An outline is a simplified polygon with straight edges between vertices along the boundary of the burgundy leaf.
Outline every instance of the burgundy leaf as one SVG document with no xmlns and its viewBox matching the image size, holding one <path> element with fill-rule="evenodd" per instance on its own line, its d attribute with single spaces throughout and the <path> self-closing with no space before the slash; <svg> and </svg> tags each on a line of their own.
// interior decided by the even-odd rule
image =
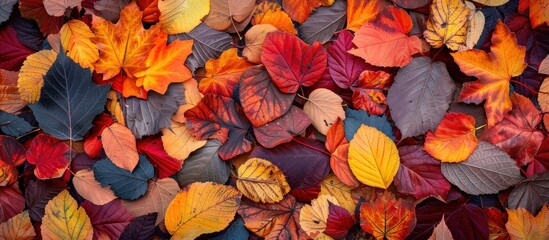
<svg viewBox="0 0 549 240">
<path fill-rule="evenodd" d="M 327 223 L 324 233 L 329 236 L 335 239 L 341 239 L 347 236 L 349 230 L 355 223 L 353 216 L 344 208 L 333 204 L 330 202 L 328 202 L 329 206 L 329 211 L 327 220 L 326 225 Z"/>
<path fill-rule="evenodd" d="M 11 26 L 7 25 L 0 28 L 0 68 L 11 71 L 18 71 L 21 67 L 26 57 L 35 52 L 34 51 L 20 43 L 17 37 L 16 32 Z"/>
<path fill-rule="evenodd" d="M 4 222 L 18 214 L 22 212 L 25 207 L 25 199 L 24 199 L 17 183 L 4 187 L 0 187 L 0 223 Z"/>
<path fill-rule="evenodd" d="M 357 87 L 356 81 L 358 78 L 361 72 L 367 69 L 373 69 L 373 67 L 360 58 L 348 53 L 347 51 L 357 47 L 352 43 L 353 36 L 351 32 L 347 30 L 343 30 L 338 34 L 338 38 L 328 47 L 328 67 L 330 75 L 333 80 L 340 88 L 347 89 Z"/>
<path fill-rule="evenodd" d="M 81 207 L 83 207 L 90 218 L 93 227 L 94 239 L 98 239 L 99 236 L 107 234 L 111 239 L 118 239 L 124 230 L 130 223 L 135 217 L 121 205 L 120 200 L 116 199 L 104 205 L 98 206 L 88 201 L 81 204 Z"/>
<path fill-rule="evenodd" d="M 29 214 L 32 220 L 37 222 L 41 222 L 44 215 L 44 209 L 46 205 L 50 200 L 56 196 L 63 190 L 67 188 L 67 184 L 61 180 L 55 179 L 50 180 L 31 180 L 27 185 L 25 193 L 25 202 L 29 209 Z"/>
</svg>

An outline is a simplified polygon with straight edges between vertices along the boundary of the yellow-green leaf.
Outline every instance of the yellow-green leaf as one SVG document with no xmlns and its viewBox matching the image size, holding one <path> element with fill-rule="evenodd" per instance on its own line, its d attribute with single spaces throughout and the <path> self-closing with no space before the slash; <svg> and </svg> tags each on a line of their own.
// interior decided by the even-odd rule
<svg viewBox="0 0 549 240">
<path fill-rule="evenodd" d="M 424 32 L 425 39 L 435 48 L 440 48 L 444 43 L 450 49 L 457 50 L 460 45 L 464 45 L 467 37 L 467 32 L 468 16 L 471 10 L 464 4 L 462 0 L 433 0 L 431 7 L 431 14 L 427 22 L 426 27 L 427 28 Z"/>
<path fill-rule="evenodd" d="M 266 160 L 259 158 L 251 158 L 238 168 L 238 179 L 236 183 L 237 188 L 241 191 L 243 195 L 256 202 L 271 203 L 275 203 L 281 201 L 285 195 L 290 191 L 290 186 L 289 186 L 285 176 L 277 166 Z"/>
<path fill-rule="evenodd" d="M 40 97 L 40 91 L 43 85 L 43 78 L 49 69 L 53 64 L 56 58 L 57 54 L 54 50 L 42 50 L 27 57 L 23 64 L 20 70 L 18 77 L 18 90 L 20 94 L 21 99 L 31 104 L 37 102 Z"/>
<path fill-rule="evenodd" d="M 33 226 L 30 219 L 28 211 L 25 211 L 0 224 L 0 239 L 7 240 L 31 240 L 35 239 L 36 234 Z"/>
<path fill-rule="evenodd" d="M 204 183 L 196 182 L 188 185 L 178 193 L 168 207 L 166 211 L 165 225 L 170 234 L 173 234 L 172 239 L 194 239 L 203 234 L 220 231 L 226 228 L 233 219 L 240 204 L 242 194 L 233 187 L 209 182 Z"/>
<path fill-rule="evenodd" d="M 66 52 L 69 57 L 77 63 L 79 63 L 81 67 L 85 68 L 89 68 L 93 71 L 93 65 L 99 58 L 99 52 L 97 47 L 91 40 L 94 36 L 94 34 L 87 25 L 83 22 L 79 20 L 71 20 L 66 23 L 63 26 L 60 30 L 60 37 L 62 49 Z"/>
<path fill-rule="evenodd" d="M 83 239 L 87 240 L 91 240 L 93 236 L 93 231 L 90 219 L 83 208 L 79 208 L 75 199 L 71 197 L 67 190 L 64 190 L 55 197 L 49 201 L 45 208 L 45 214 L 42 219 L 41 234 L 44 239 L 50 239 L 79 240 Z"/>
<path fill-rule="evenodd" d="M 398 170 L 400 163 L 400 159 L 397 148 L 393 141 L 384 134 L 375 128 L 365 125 L 361 125 L 351 141 L 349 147 L 349 163 L 351 170 L 357 179 L 365 185 L 386 189 L 390 186 Z"/>
<path fill-rule="evenodd" d="M 158 1 L 158 8 L 160 12 L 159 20 L 163 30 L 170 34 L 175 34 L 190 31 L 200 24 L 202 19 L 210 12 L 210 1 L 198 0 L 164 0 L 162 1 Z"/>
</svg>

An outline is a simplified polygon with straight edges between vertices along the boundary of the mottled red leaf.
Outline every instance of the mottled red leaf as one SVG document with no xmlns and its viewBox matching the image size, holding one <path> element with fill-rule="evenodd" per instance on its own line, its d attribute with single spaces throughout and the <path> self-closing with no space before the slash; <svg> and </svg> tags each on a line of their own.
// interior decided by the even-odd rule
<svg viewBox="0 0 549 240">
<path fill-rule="evenodd" d="M 16 32 L 11 26 L 7 25 L 0 28 L 0 68 L 11 71 L 18 71 L 21 67 L 27 56 L 35 52 L 33 50 L 25 46 L 18 40 Z"/>
<path fill-rule="evenodd" d="M 192 132 L 193 136 L 201 140 L 212 139 L 219 139 L 223 144 L 219 150 L 219 155 L 222 159 L 226 160 L 236 156 L 247 152 L 251 150 L 253 144 L 245 138 L 251 125 L 245 116 L 242 108 L 233 99 L 222 96 L 208 94 L 194 107 L 185 112 L 185 117 L 187 121 L 187 128 Z"/>
<path fill-rule="evenodd" d="M 111 239 L 118 239 L 126 227 L 135 217 L 129 211 L 124 208 L 120 202 L 120 200 L 116 199 L 104 205 L 99 206 L 87 201 L 81 204 L 81 205 L 85 210 L 91 221 L 93 227 L 93 231 L 94 239 L 99 239 L 100 236 L 107 236 Z"/>
<path fill-rule="evenodd" d="M 348 235 L 348 230 L 353 226 L 355 222 L 353 216 L 344 208 L 333 204 L 329 201 L 329 209 L 325 232 L 323 233 L 335 239 L 341 239 Z"/>
<path fill-rule="evenodd" d="M 0 135 L 0 186 L 6 186 L 11 184 L 17 181 L 18 175 L 17 167 L 25 162 L 25 150 L 22 144 L 18 142 L 15 138 L 3 135 Z"/>
<path fill-rule="evenodd" d="M 292 138 L 297 135 L 304 131 L 311 123 L 311 121 L 307 115 L 299 107 L 292 106 L 290 110 L 285 114 L 281 117 L 275 120 L 260 127 L 254 128 L 254 133 L 258 142 L 263 146 L 268 148 L 272 148 L 280 144 L 292 141 Z"/>
<path fill-rule="evenodd" d="M 94 127 L 85 135 L 84 145 L 84 149 L 86 153 L 92 158 L 98 158 L 100 153 L 103 148 L 101 138 L 101 134 L 104 129 L 114 123 L 114 119 L 109 115 L 105 113 L 101 113 L 100 115 L 96 116 L 93 122 Z"/>
<path fill-rule="evenodd" d="M 354 90 L 353 97 L 352 95 L 354 108 L 367 111 L 372 115 L 380 115 L 384 113 L 387 109 L 386 96 L 383 90 L 388 90 L 389 86 L 392 82 L 391 75 L 381 70 L 377 71 L 373 71 L 367 70 L 361 73 L 357 81 L 358 85 Z"/>
<path fill-rule="evenodd" d="M 316 42 L 309 46 L 298 37 L 285 32 L 276 31 L 267 34 L 263 44 L 261 60 L 267 69 L 272 78 L 273 82 L 277 85 L 280 90 L 285 93 L 296 93 L 301 85 L 307 87 L 314 84 L 322 75 L 326 67 L 327 59 L 327 54 L 321 43 Z"/>
<path fill-rule="evenodd" d="M 155 168 L 156 176 L 159 178 L 165 178 L 173 175 L 178 172 L 181 168 L 183 161 L 180 161 L 168 155 L 163 146 L 162 140 L 160 136 L 153 137 L 148 137 L 141 140 L 137 143 L 137 147 L 140 154 L 146 155 L 148 160 L 152 163 Z"/>
<path fill-rule="evenodd" d="M 545 135 L 536 128 L 543 118 L 540 112 L 533 104 L 530 100 L 516 93 L 510 97 L 513 106 L 511 111 L 504 116 L 503 120 L 494 126 L 485 130 L 481 136 L 481 140 L 487 141 L 499 147 L 509 154 L 516 161 L 519 166 L 523 166 L 532 161 Z"/>
<path fill-rule="evenodd" d="M 69 146 L 63 142 L 47 134 L 40 134 L 34 138 L 29 147 L 26 153 L 27 161 L 31 164 L 36 165 L 34 172 L 35 176 L 40 179 L 48 179 L 61 177 L 69 165 L 74 153 L 71 151 Z"/>
<path fill-rule="evenodd" d="M 383 193 L 379 193 L 367 202 L 363 202 L 360 207 L 360 225 L 362 229 L 371 234 L 377 239 L 388 239 L 392 240 L 403 239 L 410 234 L 416 223 L 416 220 L 413 202 L 407 200 L 395 198 L 393 194 L 385 190 Z"/>
<path fill-rule="evenodd" d="M 360 58 L 348 53 L 347 51 L 356 47 L 352 42 L 353 36 L 351 32 L 347 30 L 343 30 L 338 34 L 338 38 L 327 48 L 328 58 L 328 67 L 330 75 L 333 80 L 340 88 L 346 89 L 358 86 L 356 82 L 361 72 L 367 69 L 372 69 L 373 67 Z"/>
<path fill-rule="evenodd" d="M 549 171 L 549 138 L 545 138 L 542 142 L 535 156 L 531 162 L 529 163 L 527 168 L 526 173 L 528 177 L 539 173 L 544 173 Z"/>
<path fill-rule="evenodd" d="M 25 200 L 21 192 L 17 183 L 8 186 L 0 187 L 0 222 L 4 222 L 18 214 L 22 212 L 25 207 Z"/>
<path fill-rule="evenodd" d="M 61 191 L 67 188 L 67 184 L 59 179 L 54 179 L 50 180 L 32 180 L 27 184 L 25 194 L 25 198 L 24 200 L 28 208 L 29 214 L 32 220 L 36 222 L 41 222 L 45 212 L 45 207 L 48 202 L 53 198 L 58 195 Z"/>
<path fill-rule="evenodd" d="M 422 150 L 422 146 L 418 145 L 413 145 L 411 146 L 405 146 L 398 148 L 401 162 L 397 175 L 395 176 L 394 183 L 400 193 L 411 195 L 418 199 L 433 196 L 437 196 L 444 200 L 451 186 L 450 184 L 441 173 L 441 162 L 435 159 Z"/>
<path fill-rule="evenodd" d="M 489 234 L 489 240 L 509 240 L 510 238 L 505 226 L 505 224 L 507 221 L 507 212 L 501 212 L 498 208 L 484 208 L 483 211 L 488 218 Z"/>
<path fill-rule="evenodd" d="M 49 15 L 44 7 L 43 0 L 19 0 L 19 9 L 22 16 L 28 19 L 32 19 L 37 22 L 41 32 L 45 35 L 58 33 L 60 29 L 65 22 L 64 16 L 60 17 L 54 17 Z"/>
<path fill-rule="evenodd" d="M 254 126 L 258 127 L 273 121 L 286 113 L 290 108 L 295 97 L 295 94 L 289 94 L 281 92 L 272 80 L 269 74 L 263 66 L 254 66 L 245 71 L 240 78 L 239 89 L 239 97 L 246 116 Z"/>
</svg>

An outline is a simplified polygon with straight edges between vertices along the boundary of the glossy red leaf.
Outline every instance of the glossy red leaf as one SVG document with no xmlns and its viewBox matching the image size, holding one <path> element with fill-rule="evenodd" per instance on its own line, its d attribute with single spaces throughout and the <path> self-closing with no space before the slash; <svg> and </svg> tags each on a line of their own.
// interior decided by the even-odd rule
<svg viewBox="0 0 549 240">
<path fill-rule="evenodd" d="M 305 202 L 307 203 L 317 198 L 318 197 L 321 190 L 321 188 L 320 184 L 318 185 L 317 185 L 301 189 L 293 189 L 287 194 L 294 196 L 298 202 Z"/>
<path fill-rule="evenodd" d="M 58 17 L 50 16 L 47 12 L 45 8 L 42 0 L 19 0 L 19 9 L 22 16 L 28 19 L 32 19 L 37 22 L 41 32 L 45 35 L 50 34 L 54 34 L 58 33 L 60 29 L 65 22 L 64 16 Z"/>
<path fill-rule="evenodd" d="M 307 115 L 298 107 L 292 106 L 290 110 L 285 114 L 281 117 L 275 120 L 260 127 L 254 128 L 254 133 L 258 142 L 263 146 L 268 148 L 272 148 L 280 144 L 292 141 L 292 138 L 297 135 L 304 131 L 311 123 L 311 121 Z"/>
<path fill-rule="evenodd" d="M 48 179 L 61 177 L 69 165 L 74 153 L 71 151 L 69 146 L 63 142 L 46 134 L 40 134 L 34 138 L 29 147 L 26 153 L 26 157 L 29 163 L 35 165 L 36 167 L 34 171 L 35 176 L 40 179 Z"/>
<path fill-rule="evenodd" d="M 107 236 L 111 239 L 118 239 L 126 227 L 135 218 L 132 213 L 125 209 L 120 202 L 120 200 L 116 199 L 104 205 L 98 206 L 88 201 L 83 202 L 81 205 L 85 210 L 91 221 L 93 227 L 93 231 L 94 239 L 98 239 L 102 236 Z"/>
<path fill-rule="evenodd" d="M 295 97 L 295 94 L 289 94 L 281 92 L 273 82 L 269 74 L 263 66 L 254 66 L 245 71 L 240 78 L 239 91 L 239 98 L 245 114 L 252 124 L 257 127 L 264 125 L 284 115 L 290 108 Z"/>
<path fill-rule="evenodd" d="M 479 139 L 488 141 L 502 149 L 506 152 L 516 161 L 518 166 L 523 166 L 532 161 L 545 135 L 537 128 L 543 117 L 540 112 L 533 104 L 530 100 L 516 93 L 511 96 L 511 101 L 513 106 L 511 111 L 504 116 L 503 120 L 494 126 L 485 130 Z"/>
<path fill-rule="evenodd" d="M 529 163 L 527 168 L 526 173 L 528 177 L 539 173 L 544 173 L 549 171 L 549 138 L 545 138 L 542 142 L 535 156 L 531 162 Z"/>
<path fill-rule="evenodd" d="M 251 125 L 245 116 L 242 107 L 236 103 L 233 99 L 222 96 L 208 94 L 194 107 L 186 111 L 184 115 L 187 121 L 187 128 L 192 132 L 193 136 L 201 140 L 212 139 L 219 139 L 223 144 L 219 150 L 219 155 L 222 159 L 226 160 L 247 152 L 251 150 L 253 144 L 245 138 Z"/>
<path fill-rule="evenodd" d="M 360 73 L 367 69 L 373 69 L 373 67 L 360 58 L 346 52 L 356 47 L 352 42 L 353 36 L 351 32 L 347 30 L 343 30 L 338 34 L 338 38 L 327 48 L 328 58 L 328 67 L 330 75 L 334 82 L 341 88 L 346 89 L 354 87 L 357 87 L 357 82 Z"/>
<path fill-rule="evenodd" d="M 422 146 L 417 145 L 398 147 L 401 163 L 396 176 L 395 175 L 394 183 L 400 193 L 411 195 L 418 199 L 432 196 L 436 196 L 444 200 L 451 186 L 442 174 L 441 169 L 441 162 L 435 159 L 422 150 Z"/>
<path fill-rule="evenodd" d="M 29 214 L 32 220 L 36 222 L 41 222 L 45 212 L 45 207 L 48 202 L 53 198 L 58 195 L 61 191 L 67 188 L 67 184 L 59 179 L 54 179 L 50 180 L 33 180 L 29 181 L 26 187 L 25 196 L 24 200 L 28 208 Z"/>
<path fill-rule="evenodd" d="M 101 134 L 105 128 L 113 124 L 115 120 L 111 116 L 105 113 L 101 113 L 100 115 L 96 116 L 93 122 L 94 127 L 85 135 L 84 146 L 84 151 L 92 158 L 98 158 L 100 153 L 103 148 L 101 138 Z"/>
<path fill-rule="evenodd" d="M 301 85 L 307 87 L 312 85 L 320 79 L 326 67 L 327 61 L 327 54 L 321 43 L 316 42 L 309 46 L 298 37 L 285 32 L 276 31 L 268 33 L 264 41 L 262 50 L 261 61 L 266 67 L 274 82 L 283 93 L 296 93 Z"/>
<path fill-rule="evenodd" d="M 0 135 L 0 186 L 6 186 L 11 184 L 17 181 L 18 175 L 17 167 L 25 162 L 25 150 L 22 144 L 18 142 L 15 138 L 3 135 Z"/>
<path fill-rule="evenodd" d="M 329 202 L 329 211 L 325 229 L 324 234 L 325 234 L 335 239 L 341 239 L 347 236 L 349 230 L 355 223 L 353 216 L 344 208 L 336 205 Z"/>
<path fill-rule="evenodd" d="M 22 212 L 25 207 L 25 200 L 21 192 L 17 183 L 8 186 L 0 187 L 0 223 L 4 222 L 18 214 Z"/>
<path fill-rule="evenodd" d="M 180 161 L 168 155 L 163 146 L 162 140 L 160 136 L 153 137 L 148 137 L 141 140 L 137 143 L 137 147 L 140 154 L 146 155 L 148 160 L 152 163 L 155 168 L 155 173 L 158 178 L 165 178 L 173 175 L 177 173 L 181 168 L 183 161 Z"/>
<path fill-rule="evenodd" d="M 7 25 L 0 28 L 0 68 L 11 71 L 18 71 L 21 67 L 27 56 L 35 52 L 33 50 L 25 46 L 18 40 L 16 32 L 11 26 Z"/>
</svg>

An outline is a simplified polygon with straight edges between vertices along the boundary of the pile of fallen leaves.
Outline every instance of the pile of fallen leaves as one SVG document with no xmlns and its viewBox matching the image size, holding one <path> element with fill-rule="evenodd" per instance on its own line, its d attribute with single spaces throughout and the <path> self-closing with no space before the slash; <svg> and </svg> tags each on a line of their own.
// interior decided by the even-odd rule
<svg viewBox="0 0 549 240">
<path fill-rule="evenodd" d="M 232 239 L 549 239 L 549 102 L 549 0 L 133 0 L 1 0 L 0 9 L 0 239 Z"/>
</svg>

